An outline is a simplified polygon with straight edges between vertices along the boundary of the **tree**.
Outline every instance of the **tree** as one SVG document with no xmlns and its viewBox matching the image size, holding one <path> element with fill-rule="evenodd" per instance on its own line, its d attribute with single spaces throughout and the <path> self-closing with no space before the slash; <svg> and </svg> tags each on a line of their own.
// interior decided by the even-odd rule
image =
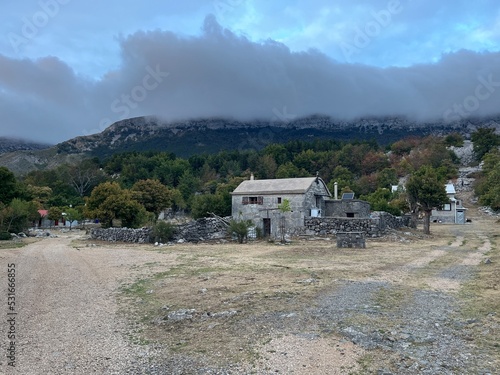
<svg viewBox="0 0 500 375">
<path fill-rule="evenodd" d="M 286 226 L 286 218 L 285 214 L 289 212 L 291 212 L 291 208 L 290 201 L 287 199 L 283 199 L 282 203 L 278 205 L 278 208 L 281 214 L 280 221 L 280 226 L 281 242 L 285 244 Z"/>
<path fill-rule="evenodd" d="M 38 206 L 36 202 L 30 202 L 21 200 L 15 197 L 8 206 L 0 203 L 0 231 L 20 232 L 26 229 L 29 225 L 30 221 L 34 220 L 38 215 L 38 211 L 37 213 Z"/>
<path fill-rule="evenodd" d="M 338 184 L 338 189 L 341 190 L 346 187 L 354 186 L 354 176 L 352 172 L 348 169 L 342 166 L 337 166 L 333 171 L 331 180 L 328 187 L 332 193 L 334 190 L 334 183 L 337 182 Z"/>
<path fill-rule="evenodd" d="M 248 229 L 253 226 L 253 223 L 249 220 L 242 220 L 238 221 L 233 219 L 232 218 L 229 224 L 229 229 L 231 233 L 236 235 L 238 240 L 238 243 L 242 244 L 247 237 L 248 235 Z"/>
<path fill-rule="evenodd" d="M 482 160 L 483 156 L 492 150 L 500 146 L 500 135 L 495 134 L 495 128 L 479 128 L 471 134 L 471 139 L 473 143 L 473 149 L 475 156 L 478 161 Z"/>
<path fill-rule="evenodd" d="M 158 180 L 146 179 L 148 180 L 140 180 L 133 185 L 131 189 L 134 199 L 143 205 L 148 212 L 154 213 L 156 218 L 165 209 L 171 207 L 172 203 L 172 194 L 170 190 Z"/>
<path fill-rule="evenodd" d="M 38 202 L 43 206 L 48 202 L 51 197 L 53 193 L 52 189 L 50 187 L 46 186 L 36 186 L 28 184 L 26 187 L 26 191 L 30 199 L 34 200 Z"/>
<path fill-rule="evenodd" d="M 86 193 L 92 189 L 98 181 L 104 179 L 104 175 L 95 160 L 89 159 L 82 161 L 79 165 L 70 166 L 67 171 L 67 175 L 68 181 L 78 195 L 78 196 L 83 197 Z"/>
<path fill-rule="evenodd" d="M 385 188 L 378 188 L 376 191 L 368 195 L 362 196 L 361 195 L 360 199 L 369 202 L 372 210 L 375 211 L 385 211 L 397 216 L 401 215 L 400 209 L 395 205 L 391 203 L 393 195 L 389 189 Z"/>
<path fill-rule="evenodd" d="M 464 144 L 464 138 L 460 133 L 454 132 L 447 135 L 444 140 L 445 145 L 447 146 L 462 147 Z"/>
<path fill-rule="evenodd" d="M 291 162 L 286 162 L 286 163 L 279 166 L 276 172 L 276 178 L 293 178 L 305 176 L 307 176 L 310 174 L 302 170 L 300 170 L 296 165 Z"/>
<path fill-rule="evenodd" d="M 386 168 L 377 173 L 377 186 L 380 188 L 391 188 L 393 184 L 394 185 L 398 184 L 398 179 L 396 170 L 393 168 Z"/>
<path fill-rule="evenodd" d="M 74 221 L 81 221 L 83 218 L 83 213 L 79 211 L 79 210 L 75 208 L 70 207 L 64 209 L 63 215 L 70 223 L 70 230 L 72 229 L 72 225 Z"/>
<path fill-rule="evenodd" d="M 202 194 L 200 195 L 195 195 L 192 200 L 191 207 L 191 214 L 195 219 L 209 216 L 211 212 L 221 216 L 227 216 L 231 213 L 227 211 L 223 196 L 220 194 Z"/>
<path fill-rule="evenodd" d="M 143 224 L 147 216 L 145 208 L 133 198 L 132 193 L 128 190 L 124 190 L 116 182 L 107 182 L 101 184 L 94 188 L 90 196 L 86 200 L 87 204 L 84 212 L 87 217 L 98 218 L 101 222 L 103 227 L 110 227 L 114 219 L 121 220 L 123 226 L 134 228 Z"/>
<path fill-rule="evenodd" d="M 5 167 L 0 167 L 0 202 L 5 203 L 3 204 L 8 204 L 17 196 L 18 192 L 18 183 L 14 174 L 10 170 Z"/>
<path fill-rule="evenodd" d="M 490 152 L 483 157 L 484 164 L 483 167 L 483 176 L 477 180 L 475 188 L 476 193 L 479 197 L 479 202 L 483 205 L 489 206 L 495 210 L 500 210 L 500 186 L 498 182 L 500 181 L 500 151 L 496 150 Z"/>
<path fill-rule="evenodd" d="M 51 225 L 53 220 L 54 222 L 59 220 L 62 218 L 62 214 L 63 212 L 61 208 L 57 207 L 50 207 L 48 211 L 48 213 L 47 218 L 51 221 Z"/>
<path fill-rule="evenodd" d="M 201 181 L 193 175 L 190 170 L 185 170 L 179 180 L 178 190 L 180 191 L 185 202 L 190 202 L 191 197 L 195 194 L 201 186 Z"/>
<path fill-rule="evenodd" d="M 415 201 L 424 213 L 424 234 L 430 234 L 430 217 L 433 209 L 449 202 L 449 199 L 446 193 L 444 181 L 440 179 L 435 169 L 429 166 L 423 166 L 411 176 L 407 183 L 406 188 L 411 200 Z"/>
</svg>

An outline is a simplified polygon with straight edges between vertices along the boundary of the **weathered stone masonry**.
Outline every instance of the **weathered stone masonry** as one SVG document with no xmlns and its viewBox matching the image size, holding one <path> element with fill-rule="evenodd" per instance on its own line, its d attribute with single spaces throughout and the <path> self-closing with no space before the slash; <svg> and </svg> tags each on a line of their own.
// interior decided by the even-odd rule
<svg viewBox="0 0 500 375">
<path fill-rule="evenodd" d="M 178 225 L 174 236 L 174 240 L 183 240 L 189 242 L 198 242 L 208 240 L 214 240 L 224 238 L 228 235 L 226 226 L 219 220 L 212 218 L 201 218 L 203 219 L 194 220 L 185 224 Z M 120 228 L 109 228 L 105 229 L 95 228 L 90 230 L 90 235 L 92 239 L 113 242 L 145 243 L 149 243 L 154 241 L 151 229 L 147 228 L 138 229 Z M 225 219 L 229 221 L 230 217 Z"/>
<path fill-rule="evenodd" d="M 373 212 L 371 218 L 338 218 L 334 217 L 308 218 L 304 219 L 304 233 L 307 235 L 313 235 L 320 236 L 335 235 L 339 232 L 362 232 L 369 237 L 379 237 L 385 234 L 388 229 L 397 229 L 408 225 L 408 218 L 404 217 L 397 217 L 385 212 Z"/>
<path fill-rule="evenodd" d="M 110 228 L 104 229 L 98 228 L 94 228 L 90 230 L 90 234 L 91 238 L 95 240 L 99 240 L 111 242 L 118 242 L 141 243 L 149 243 L 151 239 L 152 231 L 148 228 L 137 229 L 121 228 Z"/>
<path fill-rule="evenodd" d="M 371 218 L 346 218 L 324 217 L 308 217 L 304 219 L 304 227 L 294 229 L 295 234 L 303 234 L 319 236 L 328 236 L 335 235 L 339 232 L 361 232 L 368 237 L 379 237 L 385 234 L 388 228 L 396 229 L 408 225 L 409 218 L 403 217 L 396 217 L 390 214 L 383 212 L 373 212 Z M 227 229 L 219 220 L 212 218 L 203 218 L 178 226 L 174 239 L 179 240 L 181 239 L 190 242 L 196 242 L 221 239 L 228 236 Z M 106 229 L 94 228 L 90 232 L 91 239 L 113 242 L 146 243 L 153 242 L 152 230 L 148 228 L 137 229 L 121 228 L 110 228 Z"/>
</svg>

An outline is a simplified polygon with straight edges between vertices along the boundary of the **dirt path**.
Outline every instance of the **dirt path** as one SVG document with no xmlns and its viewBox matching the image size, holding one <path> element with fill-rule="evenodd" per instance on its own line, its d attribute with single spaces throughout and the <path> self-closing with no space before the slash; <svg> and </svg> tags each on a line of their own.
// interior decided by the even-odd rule
<svg viewBox="0 0 500 375">
<path fill-rule="evenodd" d="M 116 316 L 117 308 L 113 294 L 115 286 L 103 273 L 99 264 L 93 264 L 81 252 L 70 246 L 71 238 L 49 238 L 17 250 L 2 252 L 0 263 L 5 285 L 7 263 L 14 263 L 16 270 L 16 368 L 7 365 L 4 353 L 1 358 L 1 372 L 8 374 L 123 374 L 130 363 L 130 348 L 122 336 L 124 326 Z M 6 315 L 6 289 L 2 293 L 2 313 Z M 7 337 L 2 337 L 4 345 Z M 6 330 L 5 322 L 2 331 Z"/>
</svg>

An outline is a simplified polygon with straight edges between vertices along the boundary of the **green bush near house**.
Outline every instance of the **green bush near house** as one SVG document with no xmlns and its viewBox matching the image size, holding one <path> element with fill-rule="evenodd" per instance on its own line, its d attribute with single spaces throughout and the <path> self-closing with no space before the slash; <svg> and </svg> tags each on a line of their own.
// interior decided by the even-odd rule
<svg viewBox="0 0 500 375">
<path fill-rule="evenodd" d="M 8 232 L 0 232 L 0 241 L 2 241 L 11 240 L 12 238 L 11 234 Z"/>
<path fill-rule="evenodd" d="M 172 240 L 174 236 L 176 228 L 173 224 L 162 221 L 158 221 L 153 228 L 153 236 L 155 241 L 160 242 L 166 242 Z"/>
<path fill-rule="evenodd" d="M 238 243 L 242 244 L 247 237 L 248 235 L 248 229 L 254 224 L 249 220 L 243 220 L 241 221 L 231 220 L 229 226 L 229 227 L 231 233 L 236 235 L 237 237 Z"/>
</svg>

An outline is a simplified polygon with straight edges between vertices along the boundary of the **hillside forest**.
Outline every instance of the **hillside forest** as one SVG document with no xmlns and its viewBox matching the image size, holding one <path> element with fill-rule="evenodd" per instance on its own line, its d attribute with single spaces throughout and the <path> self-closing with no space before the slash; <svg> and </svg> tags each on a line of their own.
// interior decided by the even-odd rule
<svg viewBox="0 0 500 375">
<path fill-rule="evenodd" d="M 430 202 L 434 205 L 445 204 L 443 200 L 425 202 L 427 184 L 437 184 L 444 189 L 444 183 L 458 177 L 459 159 L 449 146 L 462 146 L 464 139 L 459 133 L 453 133 L 446 136 L 408 137 L 386 146 L 382 146 L 375 141 L 349 141 L 331 140 L 293 141 L 271 144 L 260 150 L 238 150 L 198 155 L 182 158 L 168 152 L 131 152 L 115 154 L 104 159 L 92 158 L 70 165 L 62 165 L 55 169 L 36 171 L 17 177 L 5 167 L 0 167 L 0 237 L 10 238 L 9 232 L 17 233 L 27 229 L 40 219 L 39 209 L 48 210 L 48 220 L 61 220 L 63 212 L 67 220 L 99 220 L 104 227 L 112 225 L 113 220 L 120 219 L 122 226 L 135 227 L 154 224 L 160 212 L 168 209 L 185 212 L 195 218 L 212 215 L 227 216 L 231 213 L 231 192 L 253 173 L 257 179 L 291 178 L 320 175 L 332 192 L 335 181 L 342 192 L 354 192 L 356 197 L 370 202 L 373 210 L 386 211 L 396 215 L 408 213 L 416 214 Z M 481 204 L 500 210 L 500 151 L 500 137 L 490 128 L 480 128 L 471 135 L 477 164 L 482 163 L 482 172 L 477 175 L 475 190 Z M 403 185 L 395 192 L 391 192 L 391 185 Z"/>
</svg>

